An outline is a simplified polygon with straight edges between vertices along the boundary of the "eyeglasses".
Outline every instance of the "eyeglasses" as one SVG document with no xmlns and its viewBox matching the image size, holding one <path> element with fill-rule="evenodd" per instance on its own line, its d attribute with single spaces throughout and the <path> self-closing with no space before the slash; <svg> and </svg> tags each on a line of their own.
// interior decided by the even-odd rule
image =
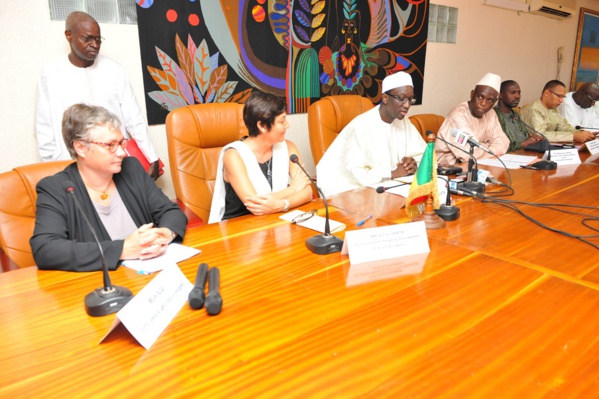
<svg viewBox="0 0 599 399">
<path fill-rule="evenodd" d="M 294 224 L 304 222 L 308 220 L 314 216 L 318 212 L 316 209 L 312 209 L 299 215 L 292 219 L 291 223 Z"/>
<path fill-rule="evenodd" d="M 405 98 L 395 95 L 388 93 L 384 93 L 398 101 L 400 105 L 405 103 L 408 102 L 409 102 L 410 105 L 414 105 L 415 104 L 417 100 L 414 98 Z"/>
<path fill-rule="evenodd" d="M 591 103 L 592 104 L 597 103 L 595 102 L 599 101 L 599 99 L 593 99 L 587 92 L 586 94 L 589 99 Z"/>
<path fill-rule="evenodd" d="M 110 153 L 115 153 L 119 145 L 124 151 L 129 140 L 124 138 L 120 141 L 114 141 L 107 143 L 88 140 L 79 140 L 79 141 L 87 143 L 99 145 L 104 147 L 108 149 Z"/>
<path fill-rule="evenodd" d="M 549 91 L 553 94 L 560 99 L 564 99 L 566 96 L 567 95 L 562 95 L 554 92 L 554 91 L 548 89 L 548 91 Z"/>
<path fill-rule="evenodd" d="M 92 43 L 94 41 L 98 44 L 102 44 L 102 43 L 105 39 L 101 36 L 86 36 L 76 35 L 87 45 L 88 45 Z M 70 30 L 68 31 L 72 33 Z"/>
</svg>

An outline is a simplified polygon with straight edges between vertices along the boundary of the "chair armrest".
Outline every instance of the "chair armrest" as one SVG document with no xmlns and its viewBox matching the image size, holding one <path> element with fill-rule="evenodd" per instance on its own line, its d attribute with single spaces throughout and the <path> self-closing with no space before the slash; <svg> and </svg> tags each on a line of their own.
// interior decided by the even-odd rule
<svg viewBox="0 0 599 399">
<path fill-rule="evenodd" d="M 0 272 L 6 272 L 19 269 L 18 265 L 7 256 L 5 252 L 0 249 L 0 264 L 1 270 Z"/>
<path fill-rule="evenodd" d="M 177 199 L 176 201 L 181 210 L 182 210 L 188 219 L 188 223 L 187 227 L 189 228 L 197 226 L 204 225 L 205 224 L 203 220 L 183 203 Z"/>
</svg>

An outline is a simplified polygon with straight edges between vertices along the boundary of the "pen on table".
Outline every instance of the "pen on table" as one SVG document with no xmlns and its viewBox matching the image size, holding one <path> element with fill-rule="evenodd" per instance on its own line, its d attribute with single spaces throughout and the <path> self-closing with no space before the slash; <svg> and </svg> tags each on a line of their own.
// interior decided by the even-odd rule
<svg viewBox="0 0 599 399">
<path fill-rule="evenodd" d="M 359 227 L 363 225 L 374 216 L 372 214 L 370 215 L 366 218 L 358 222 L 357 225 Z"/>
</svg>

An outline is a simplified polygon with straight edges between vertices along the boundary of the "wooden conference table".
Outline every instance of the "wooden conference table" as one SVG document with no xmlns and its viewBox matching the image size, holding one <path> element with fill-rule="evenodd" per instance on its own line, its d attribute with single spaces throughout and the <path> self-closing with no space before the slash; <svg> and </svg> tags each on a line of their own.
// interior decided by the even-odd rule
<svg viewBox="0 0 599 399">
<path fill-rule="evenodd" d="M 179 264 L 192 283 L 200 261 L 221 268 L 223 307 L 221 315 L 210 317 L 185 305 L 151 348 L 147 351 L 121 327 L 102 344 L 98 344 L 116 317 L 91 318 L 84 313 L 83 297 L 101 284 L 101 274 L 46 271 L 28 268 L 0 274 L 0 366 L 0 398 L 178 397 L 250 397 L 537 398 L 597 398 L 599 394 L 599 251 L 585 243 L 544 230 L 508 209 L 463 197 L 458 199 L 462 217 L 439 230 L 427 231 L 431 250 L 421 272 L 402 276 L 400 270 L 364 274 L 358 285 L 347 285 L 347 276 L 357 271 L 341 253 L 323 256 L 310 253 L 303 244 L 314 232 L 281 220 L 278 216 L 248 217 L 189 229 L 184 244 L 202 249 L 201 254 Z M 566 202 L 598 206 L 599 162 L 590 158 L 583 164 L 554 171 L 512 170 L 516 199 L 543 202 Z M 362 229 L 407 221 L 395 195 L 363 189 L 330 198 L 332 219 L 344 222 L 350 231 L 369 213 L 375 216 Z M 138 292 L 153 278 L 122 267 L 112 274 L 112 282 Z M 571 214 L 551 215 L 553 226 L 583 231 Z M 300 207 L 305 210 L 316 207 L 322 215 L 322 203 L 318 200 Z M 548 213 L 522 205 L 541 219 Z M 507 181 L 504 173 L 491 169 L 499 180 Z"/>
</svg>

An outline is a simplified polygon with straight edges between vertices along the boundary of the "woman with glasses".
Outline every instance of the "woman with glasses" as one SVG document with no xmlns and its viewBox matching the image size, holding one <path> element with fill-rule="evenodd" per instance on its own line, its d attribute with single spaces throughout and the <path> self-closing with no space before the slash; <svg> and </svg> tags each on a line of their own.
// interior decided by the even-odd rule
<svg viewBox="0 0 599 399">
<path fill-rule="evenodd" d="M 44 178 L 37 184 L 36 223 L 30 243 L 37 266 L 41 269 L 55 269 L 71 271 L 86 271 L 101 270 L 102 264 L 94 232 L 101 245 L 108 268 L 113 270 L 117 268 L 121 260 L 153 258 L 164 253 L 169 243 L 175 239 L 181 241 L 185 233 L 187 218 L 174 202 L 168 199 L 143 168 L 136 158 L 128 157 L 124 149 L 126 142 L 122 134 L 118 117 L 102 107 L 79 104 L 75 104 L 65 111 L 62 124 L 64 142 L 74 162 L 55 175 Z M 85 221 L 86 217 L 93 227 L 93 232 Z"/>
<path fill-rule="evenodd" d="M 290 162 L 290 157 L 293 153 L 299 157 L 299 153 L 294 143 L 285 139 L 289 123 L 287 119 L 285 99 L 272 94 L 254 91 L 246 101 L 243 112 L 244 123 L 248 129 L 249 136 L 225 146 L 220 154 L 210 214 L 209 224 L 248 214 L 261 215 L 287 211 L 311 200 L 312 196 L 310 181 L 297 164 Z"/>
</svg>

